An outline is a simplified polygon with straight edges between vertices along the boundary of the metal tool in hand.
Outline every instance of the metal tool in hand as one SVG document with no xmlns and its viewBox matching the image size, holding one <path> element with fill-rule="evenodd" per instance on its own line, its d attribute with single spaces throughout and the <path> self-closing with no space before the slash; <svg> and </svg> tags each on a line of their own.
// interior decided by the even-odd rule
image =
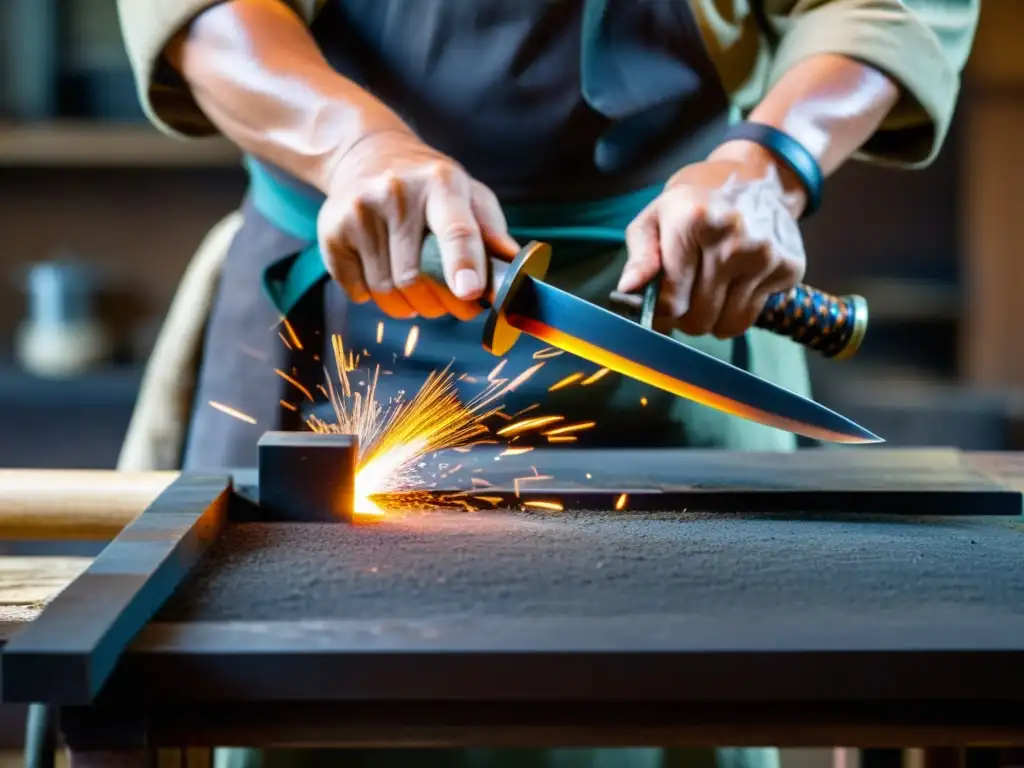
<svg viewBox="0 0 1024 768">
<path fill-rule="evenodd" d="M 843 360 L 852 357 L 860 348 L 866 333 L 868 318 L 868 307 L 865 299 L 859 295 L 835 296 L 803 284 L 798 284 L 788 291 L 771 294 L 756 321 L 755 326 L 786 337 L 828 358 Z M 654 328 L 662 275 L 660 274 L 646 286 L 643 294 L 628 294 L 615 291 L 609 297 L 611 308 L 618 313 L 627 315 L 648 329 Z"/>
<path fill-rule="evenodd" d="M 882 439 L 834 411 L 652 329 L 655 292 L 640 323 L 544 283 L 551 259 L 551 245 L 534 241 L 527 244 L 511 263 L 495 257 L 488 258 L 488 287 L 481 302 L 488 310 L 482 340 L 484 348 L 499 357 L 508 353 L 522 332 L 595 364 L 676 395 L 746 419 L 808 437 L 836 443 L 874 443 Z M 811 327 L 794 305 L 772 298 L 772 311 L 790 319 L 786 323 L 764 314 L 770 328 L 799 340 L 791 327 L 796 323 Z M 421 259 L 421 272 L 443 285 L 443 265 L 435 236 L 425 238 Z M 620 297 L 613 305 L 634 312 L 638 302 Z"/>
</svg>

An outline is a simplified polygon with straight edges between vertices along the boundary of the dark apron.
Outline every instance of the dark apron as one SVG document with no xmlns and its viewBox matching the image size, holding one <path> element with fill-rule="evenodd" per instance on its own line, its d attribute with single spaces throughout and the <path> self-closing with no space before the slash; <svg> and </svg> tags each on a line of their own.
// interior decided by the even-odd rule
<svg viewBox="0 0 1024 768">
<path fill-rule="evenodd" d="M 702 158 L 728 119 L 728 102 L 704 50 L 687 3 L 658 0 L 558 2 L 547 0 L 332 0 L 319 15 L 313 31 L 333 66 L 395 107 L 429 143 L 451 154 L 495 190 L 509 209 L 548 201 L 553 209 L 579 207 L 580 201 L 626 197 L 661 181 L 682 164 Z M 323 365 L 333 366 L 330 334 L 341 334 L 348 348 L 389 371 L 378 383 L 380 397 L 415 392 L 429 372 L 449 364 L 472 379 L 482 379 L 499 362 L 480 347 L 480 322 L 465 324 L 449 319 L 402 322 L 388 319 L 371 306 L 349 306 L 337 285 L 317 284 L 288 315 L 302 348 L 298 349 L 260 286 L 265 269 L 310 246 L 308 239 L 288 235 L 246 201 L 243 225 L 229 252 L 208 327 L 184 465 L 206 470 L 254 464 L 256 440 L 264 430 L 300 428 L 313 403 L 275 368 L 314 391 L 324 380 Z M 611 374 L 587 387 L 546 392 L 551 383 L 576 372 L 592 374 L 596 366 L 566 355 L 547 360 L 541 373 L 506 400 L 509 414 L 539 402 L 547 412 L 598 422 L 598 428 L 581 436 L 581 445 L 664 445 L 786 450 L 796 445 L 793 436 L 695 405 Z M 702 338 L 686 342 L 803 394 L 807 391 L 805 361 L 796 345 L 755 330 L 736 342 Z M 625 258 L 623 249 L 606 244 L 553 241 L 556 257 L 550 280 L 586 298 L 601 300 L 615 284 Z M 510 353 L 503 374 L 525 370 L 542 346 L 525 336 Z M 410 326 L 417 325 L 421 339 L 411 359 L 401 355 Z M 209 405 L 224 404 L 251 417 L 243 422 Z M 304 194 L 319 194 L 293 179 L 285 179 Z M 386 326 L 382 344 L 375 338 L 380 321 Z"/>
</svg>

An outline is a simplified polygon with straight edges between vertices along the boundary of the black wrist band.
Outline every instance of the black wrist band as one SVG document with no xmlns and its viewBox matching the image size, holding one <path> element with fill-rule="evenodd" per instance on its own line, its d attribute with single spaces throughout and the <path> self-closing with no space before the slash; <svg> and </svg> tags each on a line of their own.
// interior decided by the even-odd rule
<svg viewBox="0 0 1024 768">
<path fill-rule="evenodd" d="M 801 218 L 809 217 L 820 207 L 822 200 L 824 176 L 819 163 L 805 146 L 787 134 L 771 126 L 752 122 L 741 122 L 728 127 L 720 143 L 739 140 L 749 141 L 758 144 L 771 153 L 797 177 L 806 194 L 807 202 Z"/>
</svg>

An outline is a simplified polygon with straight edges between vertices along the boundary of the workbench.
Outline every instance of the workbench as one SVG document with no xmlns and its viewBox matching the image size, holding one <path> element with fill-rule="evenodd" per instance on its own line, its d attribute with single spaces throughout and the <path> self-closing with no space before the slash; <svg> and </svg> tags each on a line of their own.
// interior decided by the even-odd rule
<svg viewBox="0 0 1024 768">
<path fill-rule="evenodd" d="M 901 514 L 844 504 L 839 514 L 822 508 L 763 511 L 688 508 L 648 509 L 435 511 L 397 515 L 375 524 L 260 522 L 253 509 L 253 475 L 240 471 L 221 493 L 224 478 L 179 478 L 37 619 L 36 645 L 3 655 L 4 691 L 50 690 L 68 744 L 84 765 L 90 756 L 212 746 L 503 746 L 640 745 L 917 746 L 1024 745 L 1024 526 L 1019 511 L 982 515 L 968 504 L 959 512 Z M 929 464 L 950 475 L 969 471 L 1017 495 L 1024 489 L 1024 455 L 872 450 L 899 475 Z M 90 579 L 93 591 L 131 581 L 171 526 L 169 494 L 186 494 L 195 510 L 190 531 L 147 583 L 164 580 L 147 616 L 136 599 L 67 597 Z M 641 468 L 648 476 L 673 463 L 639 452 L 609 467 L 607 455 L 588 472 L 618 477 Z M 78 599 L 82 638 L 51 642 L 49 662 L 41 637 L 64 626 L 70 599 Z M 108 660 L 111 639 L 138 620 L 126 652 Z M 813 470 L 825 451 L 806 451 L 787 460 Z M 731 454 L 757 475 L 771 474 L 756 455 Z M 63 598 L 65 619 L 44 624 Z M 473 453 L 461 459 L 497 464 L 492 455 Z M 105 614 L 119 600 L 118 625 Z M 28 672 L 49 669 L 48 683 Z M 671 457 L 682 468 L 691 451 Z M 937 490 L 956 490 L 955 477 Z"/>
</svg>

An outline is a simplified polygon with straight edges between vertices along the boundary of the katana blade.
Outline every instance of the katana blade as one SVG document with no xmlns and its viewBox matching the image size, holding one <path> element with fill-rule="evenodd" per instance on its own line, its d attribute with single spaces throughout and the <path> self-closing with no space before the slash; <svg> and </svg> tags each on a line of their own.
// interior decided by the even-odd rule
<svg viewBox="0 0 1024 768">
<path fill-rule="evenodd" d="M 687 345 L 669 336 L 652 331 L 639 324 L 527 275 L 521 275 L 515 290 L 502 309 L 502 317 L 510 326 L 537 339 L 603 367 L 673 394 L 752 421 L 823 441 L 854 444 L 881 442 L 880 438 L 847 418 L 815 402 Z"/>
</svg>

